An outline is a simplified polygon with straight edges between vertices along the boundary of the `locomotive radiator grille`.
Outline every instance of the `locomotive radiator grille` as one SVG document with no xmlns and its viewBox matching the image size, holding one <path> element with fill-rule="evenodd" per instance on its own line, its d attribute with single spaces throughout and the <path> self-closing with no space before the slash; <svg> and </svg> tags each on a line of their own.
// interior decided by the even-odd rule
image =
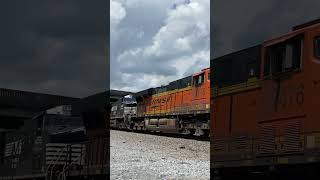
<svg viewBox="0 0 320 180">
<path fill-rule="evenodd" d="M 85 147 L 85 145 L 79 144 L 75 144 L 71 145 L 59 143 L 48 143 L 50 144 L 46 144 L 46 165 L 56 164 L 61 165 L 67 164 L 70 163 L 81 165 L 84 161 Z"/>
<path fill-rule="evenodd" d="M 302 147 L 301 146 L 300 136 L 301 132 L 301 125 L 299 121 L 295 122 L 291 122 L 286 125 L 284 129 L 284 140 L 283 145 L 282 152 L 291 152 L 300 151 Z"/>
<path fill-rule="evenodd" d="M 243 151 L 252 152 L 252 139 L 250 137 L 244 136 L 238 136 L 240 137 L 236 137 L 234 141 L 230 143 L 230 151 L 240 151 L 238 150 Z"/>
<path fill-rule="evenodd" d="M 22 146 L 22 142 L 20 139 L 19 141 L 15 141 L 7 144 L 5 145 L 4 156 L 5 157 L 9 157 L 15 155 L 21 154 Z"/>
<path fill-rule="evenodd" d="M 217 140 L 219 139 L 215 140 L 212 144 L 213 149 L 212 147 L 212 149 L 214 153 L 225 152 L 227 152 L 227 141 L 223 139 L 221 139 Z"/>
<path fill-rule="evenodd" d="M 299 121 L 293 121 L 292 120 L 285 122 L 281 121 L 274 123 L 271 126 L 270 124 L 266 125 L 261 125 L 260 128 L 260 142 L 258 150 L 259 154 L 281 153 L 279 154 L 297 152 L 302 150 L 303 146 L 301 138 L 301 122 Z"/>
<path fill-rule="evenodd" d="M 260 142 L 258 150 L 259 154 L 269 154 L 274 152 L 275 148 L 275 130 L 273 126 L 271 125 L 261 125 L 260 128 L 261 135 L 260 136 Z"/>
</svg>

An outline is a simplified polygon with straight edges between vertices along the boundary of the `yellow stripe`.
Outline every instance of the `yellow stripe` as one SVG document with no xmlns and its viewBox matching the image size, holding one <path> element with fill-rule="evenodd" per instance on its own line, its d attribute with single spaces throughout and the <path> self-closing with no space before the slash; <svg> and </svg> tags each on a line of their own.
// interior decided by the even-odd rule
<svg viewBox="0 0 320 180">
<path fill-rule="evenodd" d="M 156 97 L 170 94 L 182 91 L 186 91 L 192 89 L 191 85 L 190 87 L 189 85 L 188 87 L 180 89 L 170 90 L 172 91 L 167 91 L 160 93 L 152 95 L 152 97 Z"/>
<path fill-rule="evenodd" d="M 256 78 L 251 78 L 247 80 L 247 82 L 236 84 L 220 88 L 215 87 L 214 89 L 213 87 L 213 96 L 215 97 L 223 95 L 225 95 L 229 94 L 243 91 L 251 89 L 260 87 L 260 80 L 259 80 Z"/>
</svg>

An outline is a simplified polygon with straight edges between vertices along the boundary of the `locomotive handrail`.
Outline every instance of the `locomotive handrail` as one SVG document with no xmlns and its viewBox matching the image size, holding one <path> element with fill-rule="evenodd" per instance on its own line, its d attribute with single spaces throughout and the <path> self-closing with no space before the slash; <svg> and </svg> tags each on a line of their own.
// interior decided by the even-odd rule
<svg viewBox="0 0 320 180">
<path fill-rule="evenodd" d="M 64 172 L 65 167 L 67 166 L 67 163 L 64 164 L 63 168 L 62 168 L 62 172 L 60 174 Z M 69 156 L 72 156 L 72 152 L 69 152 L 70 153 Z M 60 179 L 59 176 L 58 179 Z M 76 159 L 76 160 L 78 160 Z M 60 175 L 59 175 L 60 176 Z"/>
<path fill-rule="evenodd" d="M 65 168 L 68 163 L 69 167 L 70 165 L 77 161 L 81 158 L 82 158 L 82 153 L 83 149 L 81 144 L 81 155 L 73 159 L 72 156 L 72 146 L 74 145 L 78 145 L 76 144 L 71 145 L 73 144 L 67 144 L 64 146 L 68 146 L 70 147 L 69 151 L 66 152 L 66 157 L 70 157 L 72 160 L 72 162 L 70 163 L 65 162 L 63 169 Z M 54 168 L 56 164 L 53 164 L 55 165 L 51 168 L 50 179 L 52 179 L 52 175 L 53 169 Z M 59 157 L 56 162 L 61 159 Z M 60 156 L 61 158 L 61 153 Z"/>
<path fill-rule="evenodd" d="M 64 151 L 64 148 L 69 144 L 65 144 L 65 147 L 59 149 L 61 150 L 58 150 L 58 154 L 60 152 L 59 156 L 55 161 L 55 163 L 52 164 L 51 162 L 47 168 L 46 172 L 45 173 L 45 179 L 47 179 L 47 174 L 50 168 L 51 168 L 50 175 L 50 179 L 52 179 L 52 173 L 54 166 L 55 168 L 56 162 L 58 162 L 59 159 L 60 161 L 60 157 L 61 158 Z M 49 166 L 52 165 L 52 168 Z M 52 162 L 55 160 L 50 161 Z"/>
<path fill-rule="evenodd" d="M 67 164 L 65 164 L 61 172 L 58 177 L 58 180 L 60 180 L 60 177 L 63 178 L 61 180 L 65 180 L 66 178 L 65 174 L 64 174 L 67 168 L 68 168 L 72 165 L 77 161 L 81 159 L 82 157 L 83 156 L 79 156 L 78 158 L 73 160 L 71 163 Z"/>
</svg>

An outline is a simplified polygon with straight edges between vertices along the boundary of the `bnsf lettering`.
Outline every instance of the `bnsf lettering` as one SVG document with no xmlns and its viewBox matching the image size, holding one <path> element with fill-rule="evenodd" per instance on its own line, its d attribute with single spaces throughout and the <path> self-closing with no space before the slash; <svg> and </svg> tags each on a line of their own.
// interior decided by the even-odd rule
<svg viewBox="0 0 320 180">
<path fill-rule="evenodd" d="M 161 103 L 165 103 L 171 100 L 171 99 L 170 95 L 169 97 L 166 97 L 155 99 L 152 100 L 152 104 Z"/>
</svg>

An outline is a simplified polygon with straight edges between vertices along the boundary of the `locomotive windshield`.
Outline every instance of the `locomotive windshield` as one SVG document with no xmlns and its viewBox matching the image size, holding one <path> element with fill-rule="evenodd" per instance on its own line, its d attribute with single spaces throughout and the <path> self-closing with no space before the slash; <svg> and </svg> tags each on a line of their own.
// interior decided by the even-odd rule
<svg viewBox="0 0 320 180">
<path fill-rule="evenodd" d="M 315 40 L 315 54 L 317 58 L 320 58 L 320 36 L 318 36 Z"/>
<path fill-rule="evenodd" d="M 45 120 L 45 125 L 49 133 L 55 133 L 60 131 L 73 130 L 71 129 L 79 128 L 83 126 L 81 117 L 77 117 L 58 115 L 46 115 Z"/>
<path fill-rule="evenodd" d="M 137 103 L 136 99 L 131 95 L 126 95 L 128 96 L 124 96 L 122 99 L 122 103 L 126 105 L 127 106 L 135 106 Z"/>
</svg>

